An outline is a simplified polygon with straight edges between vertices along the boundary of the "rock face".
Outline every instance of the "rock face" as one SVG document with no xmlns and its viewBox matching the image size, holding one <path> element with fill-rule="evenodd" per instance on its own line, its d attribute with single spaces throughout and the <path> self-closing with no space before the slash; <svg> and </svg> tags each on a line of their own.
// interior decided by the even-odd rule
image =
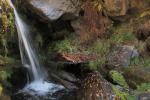
<svg viewBox="0 0 150 100">
<path fill-rule="evenodd" d="M 128 66 L 130 63 L 131 58 L 136 57 L 139 55 L 136 49 L 135 50 L 133 46 L 129 46 L 125 45 L 126 46 L 118 46 L 114 47 L 114 48 L 110 54 L 109 53 L 107 60 L 108 58 L 108 64 L 112 66 L 121 66 L 128 67 Z"/>
<path fill-rule="evenodd" d="M 142 83 L 146 83 L 150 82 L 150 70 L 149 69 L 139 68 L 141 67 L 137 67 L 135 68 L 130 68 L 123 70 L 123 75 L 125 78 L 129 86 L 133 88 L 136 88 L 136 86 L 141 84 Z"/>
<path fill-rule="evenodd" d="M 28 9 L 34 11 L 32 12 L 36 14 L 45 20 L 49 20 L 51 21 L 59 19 L 63 14 L 65 17 L 65 19 L 71 19 L 75 16 L 77 15 L 78 10 L 80 7 L 79 8 L 80 3 L 79 0 L 26 0 L 25 7 L 28 7 Z M 25 0 L 21 1 L 24 2 L 24 1 Z"/>
<path fill-rule="evenodd" d="M 143 0 L 145 1 L 139 0 L 104 0 L 104 5 L 106 9 L 108 14 L 110 15 L 108 16 L 114 17 L 118 16 L 122 16 L 126 15 L 129 10 L 134 10 L 134 12 L 140 12 L 147 9 L 148 7 L 149 9 L 149 5 L 150 1 L 148 0 Z"/>
<path fill-rule="evenodd" d="M 125 15 L 127 11 L 127 10 L 129 7 L 129 1 L 127 0 L 104 0 L 105 5 L 108 12 L 110 16 L 118 16 Z"/>
</svg>

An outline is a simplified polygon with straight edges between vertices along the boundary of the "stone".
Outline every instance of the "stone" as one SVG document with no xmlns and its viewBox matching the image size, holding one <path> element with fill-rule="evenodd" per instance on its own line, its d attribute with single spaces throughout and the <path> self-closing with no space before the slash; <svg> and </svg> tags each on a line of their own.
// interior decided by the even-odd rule
<svg viewBox="0 0 150 100">
<path fill-rule="evenodd" d="M 79 34 L 80 30 L 80 19 L 76 19 L 71 21 L 71 25 L 75 32 Z"/>
<path fill-rule="evenodd" d="M 108 16 L 112 16 L 112 17 L 125 15 L 129 7 L 129 1 L 127 0 L 104 0 L 104 5 L 106 9 L 108 14 L 110 15 Z"/>
<path fill-rule="evenodd" d="M 108 65 L 115 66 L 119 66 L 128 67 L 130 63 L 131 59 L 132 58 L 140 56 L 139 55 L 138 51 L 133 47 L 135 46 L 122 45 L 124 46 L 120 45 L 118 45 L 113 48 L 112 49 L 108 55 L 107 59 L 108 63 Z"/>
<path fill-rule="evenodd" d="M 145 1 L 139 0 L 129 0 L 130 4 L 130 8 L 136 8 L 136 10 L 138 10 L 142 11 L 150 7 L 150 5 L 149 7 L 150 1 L 148 0 L 143 0 Z"/>
<path fill-rule="evenodd" d="M 75 90 L 79 88 L 74 84 L 66 80 L 62 79 L 60 79 L 62 78 L 57 75 L 52 73 L 50 74 L 52 79 L 56 82 L 60 83 L 66 88 L 69 90 Z"/>
<path fill-rule="evenodd" d="M 72 74 L 64 71 L 62 71 L 58 73 L 61 78 L 66 80 L 70 82 L 77 82 L 78 79 Z"/>
<path fill-rule="evenodd" d="M 146 41 L 146 49 L 149 53 L 150 55 L 150 36 Z"/>
<path fill-rule="evenodd" d="M 127 68 L 123 70 L 122 69 L 123 75 L 125 78 L 127 82 L 130 87 L 135 89 L 137 86 L 138 85 L 142 84 L 143 83 L 149 83 L 150 81 L 150 69 L 146 69 L 142 67 L 135 67 L 131 68 Z"/>
<path fill-rule="evenodd" d="M 27 74 L 29 74 L 27 68 L 26 68 L 22 66 L 18 66 L 20 67 L 13 68 L 12 72 L 13 70 L 13 75 L 12 73 L 10 80 L 9 78 L 9 83 L 10 81 L 11 85 L 13 85 L 13 89 L 16 90 L 18 90 L 24 88 L 24 87 L 29 80 L 29 77 L 27 77 Z"/>
<path fill-rule="evenodd" d="M 150 28 L 150 21 L 149 16 L 144 16 L 146 17 L 139 19 L 143 21 L 139 22 L 140 23 L 142 24 L 137 24 L 137 25 L 134 30 L 135 30 L 134 33 L 139 40 L 141 40 L 145 41 L 150 35 L 150 31 L 149 26 Z"/>
<path fill-rule="evenodd" d="M 34 13 L 41 17 L 42 19 L 51 21 L 59 19 L 60 17 L 64 15 L 64 19 L 70 20 L 71 19 L 75 17 L 73 16 L 78 16 L 78 12 L 80 8 L 80 4 L 81 4 L 79 0 L 26 0 L 26 3 L 23 4 L 25 4 L 24 6 Z"/>
<path fill-rule="evenodd" d="M 76 100 L 117 100 L 116 98 L 117 96 L 113 93 L 111 85 L 104 79 L 102 77 L 99 72 L 95 71 L 96 72 L 92 72 L 84 74 L 84 76 L 82 80 L 80 82 L 80 88 L 79 88 L 77 96 L 79 98 Z"/>
</svg>

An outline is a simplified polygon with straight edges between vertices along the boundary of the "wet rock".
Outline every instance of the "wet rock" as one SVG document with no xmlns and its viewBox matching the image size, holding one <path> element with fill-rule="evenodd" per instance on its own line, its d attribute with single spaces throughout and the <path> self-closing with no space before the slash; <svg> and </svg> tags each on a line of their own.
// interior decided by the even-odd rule
<svg viewBox="0 0 150 100">
<path fill-rule="evenodd" d="M 71 82 L 76 82 L 78 80 L 73 74 L 63 71 L 62 71 L 58 73 L 61 78 Z"/>
<path fill-rule="evenodd" d="M 80 8 L 80 4 L 81 6 L 80 0 L 28 0 L 24 3 L 22 4 L 26 4 L 24 6 L 34 13 L 41 17 L 43 20 L 47 20 L 51 21 L 59 19 L 63 14 L 64 18 L 64 19 L 68 19 L 69 20 L 73 18 L 75 17 L 73 16 L 78 16 L 78 11 Z M 24 2 L 23 0 L 22 2 Z"/>
<path fill-rule="evenodd" d="M 63 91 L 58 91 L 52 94 L 43 95 L 39 96 L 41 95 L 34 95 L 27 93 L 19 93 L 12 95 L 11 100 L 76 100 L 75 97 L 76 99 L 75 95 L 75 92 L 71 92 L 73 91 L 69 92 L 65 90 L 61 90 Z"/>
<path fill-rule="evenodd" d="M 70 90 L 76 90 L 78 88 L 75 84 L 63 79 L 60 79 L 62 78 L 57 75 L 52 73 L 50 74 L 52 79 L 57 82 L 60 83 L 66 88 Z"/>
<path fill-rule="evenodd" d="M 84 79 L 81 79 L 80 84 L 80 88 L 78 92 L 78 100 L 115 100 L 115 95 L 112 91 L 111 89 L 112 89 L 109 83 L 100 76 L 99 72 L 92 72 L 85 74 L 86 75 L 82 78 Z"/>
<path fill-rule="evenodd" d="M 13 74 L 12 74 L 10 79 L 8 80 L 11 84 L 13 88 L 14 91 L 18 91 L 18 90 L 23 88 L 29 80 L 28 81 L 27 75 L 28 77 L 28 71 L 25 67 L 21 66 L 17 68 L 13 68 Z"/>
<path fill-rule="evenodd" d="M 113 47 L 111 52 L 110 50 L 110 53 L 107 58 L 108 64 L 108 65 L 113 66 L 117 66 L 115 67 L 119 66 L 128 67 L 130 63 L 131 59 L 132 58 L 140 56 L 139 55 L 138 51 L 133 47 L 135 46 L 130 46 L 126 45 L 122 46 L 120 45 L 115 46 L 114 49 Z"/>
</svg>

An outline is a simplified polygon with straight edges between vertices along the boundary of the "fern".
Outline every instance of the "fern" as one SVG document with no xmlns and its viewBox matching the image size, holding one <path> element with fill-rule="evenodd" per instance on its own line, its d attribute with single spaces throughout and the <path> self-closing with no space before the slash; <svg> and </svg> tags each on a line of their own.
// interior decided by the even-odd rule
<svg viewBox="0 0 150 100">
<path fill-rule="evenodd" d="M 127 89 L 128 87 L 128 83 L 127 85 L 126 81 L 121 73 L 117 72 L 119 71 L 111 70 L 113 71 L 110 71 L 111 76 L 114 82 L 115 82 Z"/>
</svg>

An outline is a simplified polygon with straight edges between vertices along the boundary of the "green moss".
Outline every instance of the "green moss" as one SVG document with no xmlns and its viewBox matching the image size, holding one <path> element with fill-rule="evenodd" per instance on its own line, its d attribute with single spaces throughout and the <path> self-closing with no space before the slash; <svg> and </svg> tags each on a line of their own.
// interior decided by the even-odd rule
<svg viewBox="0 0 150 100">
<path fill-rule="evenodd" d="M 126 80 L 125 80 L 123 75 L 117 71 L 113 70 L 109 72 L 111 73 L 110 74 L 114 82 L 115 82 L 127 89 L 128 88 L 128 84 L 126 82 Z"/>
</svg>

